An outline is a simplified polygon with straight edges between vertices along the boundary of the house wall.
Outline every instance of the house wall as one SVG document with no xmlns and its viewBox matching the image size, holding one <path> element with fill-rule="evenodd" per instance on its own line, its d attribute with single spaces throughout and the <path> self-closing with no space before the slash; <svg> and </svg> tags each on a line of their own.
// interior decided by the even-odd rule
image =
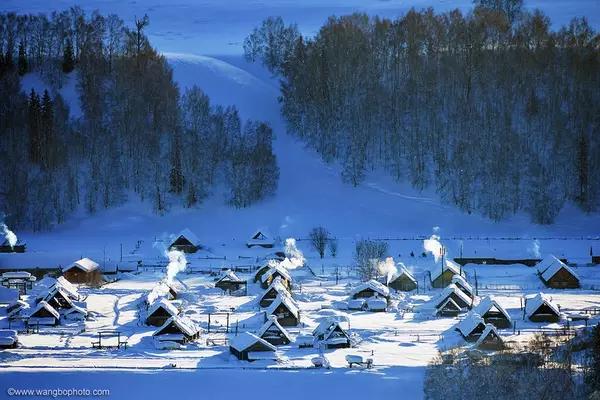
<svg viewBox="0 0 600 400">
<path fill-rule="evenodd" d="M 547 287 L 562 289 L 567 288 L 579 288 L 580 285 L 578 279 L 572 275 L 566 270 L 562 267 L 551 279 L 546 282 Z"/>
</svg>

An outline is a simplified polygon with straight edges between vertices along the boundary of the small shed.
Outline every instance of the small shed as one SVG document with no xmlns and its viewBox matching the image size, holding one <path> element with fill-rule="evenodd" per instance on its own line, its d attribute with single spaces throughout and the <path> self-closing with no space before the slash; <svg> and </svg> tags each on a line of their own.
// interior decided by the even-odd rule
<svg viewBox="0 0 600 400">
<path fill-rule="evenodd" d="M 94 285 L 99 284 L 102 280 L 102 276 L 99 269 L 99 264 L 88 258 L 83 258 L 63 268 L 62 271 L 64 278 L 71 283 Z"/>
<path fill-rule="evenodd" d="M 175 305 L 169 301 L 163 298 L 157 300 L 147 308 L 147 315 L 145 321 L 146 325 L 161 327 L 169 318 L 179 315 L 179 311 Z"/>
<path fill-rule="evenodd" d="M 448 298 L 450 298 L 462 309 L 470 309 L 472 306 L 473 300 L 468 296 L 454 284 L 449 284 L 435 300 L 434 308 L 438 309 L 445 303 Z"/>
<path fill-rule="evenodd" d="M 368 298 L 375 297 L 379 297 L 383 298 L 387 300 L 389 298 L 390 294 L 389 288 L 381 283 L 374 280 L 370 280 L 360 284 L 351 290 L 350 297 L 353 299 Z"/>
<path fill-rule="evenodd" d="M 320 323 L 313 331 L 313 335 L 317 341 L 325 344 L 326 348 L 344 348 L 351 347 L 351 340 L 348 334 L 341 326 L 339 321 L 331 318 L 327 318 Z"/>
<path fill-rule="evenodd" d="M 285 296 L 289 296 L 290 294 L 289 289 L 282 282 L 281 278 L 277 277 L 258 299 L 260 307 L 266 307 L 270 306 L 275 299 L 280 295 Z"/>
<path fill-rule="evenodd" d="M 394 274 L 388 275 L 387 284 L 388 287 L 398 291 L 411 291 L 417 289 L 417 281 L 414 277 L 404 266 L 400 265 L 398 271 Z"/>
<path fill-rule="evenodd" d="M 298 308 L 294 301 L 289 296 L 283 296 L 279 295 L 273 302 L 269 307 L 266 312 L 266 316 L 275 316 L 279 322 L 283 326 L 296 326 L 300 321 L 300 313 Z"/>
<path fill-rule="evenodd" d="M 452 283 L 452 277 L 456 275 L 465 276 L 460 265 L 449 259 L 445 258 L 443 263 L 443 267 L 434 268 L 431 272 L 431 284 L 433 288 L 443 288 L 447 286 Z"/>
<path fill-rule="evenodd" d="M 248 248 L 256 247 L 269 248 L 273 248 L 275 243 L 273 238 L 267 231 L 263 229 L 264 230 L 259 230 L 254 233 L 247 242 L 246 244 Z"/>
<path fill-rule="evenodd" d="M 485 320 L 486 324 L 491 324 L 497 328 L 500 329 L 510 328 L 512 325 L 512 321 L 510 316 L 506 310 L 494 299 L 488 296 L 482 299 L 478 305 L 473 310 Z"/>
<path fill-rule="evenodd" d="M 73 307 L 73 301 L 66 291 L 62 286 L 57 285 L 50 289 L 41 300 L 46 302 L 56 309 L 69 309 Z"/>
<path fill-rule="evenodd" d="M 458 323 L 455 328 L 467 342 L 476 342 L 479 338 L 486 328 L 486 324 L 482 317 L 478 314 L 473 312 L 469 312 L 465 317 L 465 318 Z"/>
<path fill-rule="evenodd" d="M 265 340 L 249 332 L 244 332 L 230 340 L 230 352 L 240 360 L 252 361 L 268 359 L 269 360 L 277 360 L 276 347 Z"/>
<path fill-rule="evenodd" d="M 259 330 L 256 335 L 262 339 L 275 346 L 284 345 L 291 343 L 292 339 L 290 335 L 286 329 L 281 325 L 275 317 L 272 317 L 267 320 Z"/>
<path fill-rule="evenodd" d="M 169 250 L 177 250 L 181 251 L 185 253 L 196 253 L 202 247 L 198 238 L 190 229 L 187 228 L 178 233 L 168 246 Z"/>
<path fill-rule="evenodd" d="M 5 349 L 14 348 L 18 347 L 18 334 L 16 330 L 6 329 L 0 329 L 0 349 Z"/>
<path fill-rule="evenodd" d="M 477 348 L 484 350 L 500 350 L 504 348 L 504 344 L 503 340 L 497 331 L 495 326 L 491 324 L 486 324 L 484 330 L 479 337 L 476 342 L 474 346 Z"/>
<path fill-rule="evenodd" d="M 246 281 L 240 278 L 231 270 L 227 270 L 215 283 L 215 287 L 220 289 L 229 294 L 238 292 L 246 288 Z"/>
<path fill-rule="evenodd" d="M 540 293 L 533 297 L 529 297 L 525 299 L 525 314 L 530 321 L 537 322 L 558 322 L 560 319 L 560 311 L 559 306 L 554 303 L 549 297 L 541 293 Z"/>
<path fill-rule="evenodd" d="M 264 273 L 261 277 L 261 285 L 263 289 L 268 288 L 275 278 L 276 279 L 277 277 L 281 278 L 282 284 L 287 287 L 291 287 L 292 278 L 287 269 L 280 265 L 272 267 Z"/>
<path fill-rule="evenodd" d="M 181 344 L 185 344 L 198 338 L 200 334 L 200 330 L 194 322 L 188 318 L 183 316 L 178 315 L 170 317 L 167 321 L 153 333 L 153 336 L 156 340 L 174 342 Z"/>
<path fill-rule="evenodd" d="M 36 307 L 27 318 L 27 322 L 29 326 L 42 325 L 46 325 L 53 326 L 57 325 L 60 319 L 60 315 L 58 311 L 53 307 L 45 301 L 40 301 Z"/>
<path fill-rule="evenodd" d="M 561 289 L 572 288 L 580 288 L 580 280 L 578 276 L 571 267 L 554 256 L 550 255 L 542 260 L 537 266 L 538 274 L 545 285 L 551 288 Z"/>
<path fill-rule="evenodd" d="M 475 297 L 475 293 L 472 286 L 468 283 L 464 277 L 459 275 L 454 275 L 452 278 L 451 282 L 454 284 L 469 297 L 472 299 Z"/>
<path fill-rule="evenodd" d="M 254 282 L 261 282 L 261 279 L 264 274 L 271 268 L 279 264 L 279 261 L 272 259 L 274 260 L 269 260 L 268 262 L 257 269 L 254 275 Z"/>
<path fill-rule="evenodd" d="M 461 313 L 462 309 L 451 297 L 447 297 L 435 310 L 434 315 L 442 317 L 455 317 Z"/>
</svg>

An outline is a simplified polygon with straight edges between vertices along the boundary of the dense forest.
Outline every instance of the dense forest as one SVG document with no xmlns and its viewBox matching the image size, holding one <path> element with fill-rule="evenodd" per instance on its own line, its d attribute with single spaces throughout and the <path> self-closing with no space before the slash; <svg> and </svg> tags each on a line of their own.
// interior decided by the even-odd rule
<svg viewBox="0 0 600 400">
<path fill-rule="evenodd" d="M 78 6 L 60 13 L 34 15 L 0 14 L 0 176 L 0 210 L 6 211 L 6 222 L 12 226 L 42 230 L 61 223 L 74 211 L 82 209 L 90 213 L 121 204 L 133 195 L 150 202 L 157 213 L 164 213 L 173 205 L 192 207 L 200 203 L 217 187 L 226 187 L 228 202 L 235 207 L 245 207 L 273 193 L 277 186 L 279 171 L 271 146 L 272 130 L 266 123 L 241 120 L 235 107 L 211 106 L 208 98 L 199 88 L 193 87 L 181 95 L 165 58 L 154 50 L 143 32 L 149 23 L 148 17 L 137 20 L 131 29 L 115 15 L 103 16 L 96 12 L 87 17 Z M 75 79 L 82 116 L 70 116 L 68 103 L 58 92 L 67 79 Z M 51 91 L 22 93 L 21 78 L 31 73 L 39 74 Z"/>
<path fill-rule="evenodd" d="M 477 212 L 498 221 L 520 211 L 526 211 L 535 223 L 552 223 L 563 206 L 570 201 L 586 212 L 597 210 L 600 200 L 600 39 L 584 18 L 574 19 L 568 26 L 552 31 L 549 19 L 540 11 L 526 12 L 522 7 L 522 0 L 477 0 L 474 9 L 465 15 L 458 10 L 436 15 L 431 9 L 420 11 L 412 10 L 396 20 L 369 17 L 362 14 L 330 18 L 313 38 L 302 37 L 295 25 L 285 25 L 281 18 L 268 18 L 249 35 L 244 44 L 246 57 L 251 61 L 260 60 L 281 79 L 282 111 L 291 132 L 317 151 L 325 161 L 340 163 L 343 179 L 354 185 L 359 185 L 369 170 L 383 169 L 400 181 L 408 181 L 417 189 L 434 188 L 444 201 L 454 204 L 466 212 Z"/>
</svg>

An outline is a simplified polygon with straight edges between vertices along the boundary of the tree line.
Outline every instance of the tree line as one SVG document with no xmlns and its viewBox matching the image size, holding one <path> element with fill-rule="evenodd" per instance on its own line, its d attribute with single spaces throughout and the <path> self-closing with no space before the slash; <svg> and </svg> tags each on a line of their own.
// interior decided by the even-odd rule
<svg viewBox="0 0 600 400">
<path fill-rule="evenodd" d="M 0 204 L 7 214 L 7 224 L 41 230 L 61 223 L 79 207 L 90 213 L 122 204 L 132 195 L 149 202 L 157 213 L 166 213 L 174 204 L 192 207 L 200 203 L 218 187 L 226 187 L 226 201 L 234 207 L 246 207 L 274 193 L 279 175 L 276 158 L 272 150 L 272 130 L 265 122 L 242 121 L 235 107 L 213 106 L 200 88 L 193 87 L 182 94 L 173 79 L 173 72 L 166 59 L 153 48 L 144 32 L 149 23 L 148 17 L 137 19 L 131 29 L 116 15 L 103 16 L 96 11 L 87 17 L 78 6 L 60 13 L 34 15 L 0 14 L 0 156 L 1 162 Z M 68 103 L 58 91 L 68 79 L 75 79 L 78 99 L 82 116 L 71 116 Z M 21 81 L 27 73 L 38 73 L 50 89 L 40 92 L 23 93 Z"/>
<path fill-rule="evenodd" d="M 243 47 L 248 60 L 260 60 L 274 73 L 281 77 L 282 111 L 288 130 L 318 152 L 325 161 L 340 163 L 342 180 L 358 186 L 369 171 L 383 170 L 400 181 L 408 181 L 419 191 L 432 186 L 443 200 L 469 213 L 477 212 L 494 220 L 501 220 L 521 211 L 527 212 L 535 223 L 551 224 L 565 204 L 572 202 L 587 213 L 596 210 L 600 202 L 600 174 L 593 173 L 600 168 L 600 37 L 590 26 L 585 18 L 576 18 L 557 31 L 551 31 L 549 18 L 540 11 L 524 12 L 521 0 L 478 0 L 474 9 L 465 15 L 458 10 L 437 14 L 432 9 L 412 10 L 395 20 L 358 14 L 329 18 L 314 37 L 302 37 L 295 25 L 286 25 L 281 18 L 268 18 L 248 36 Z"/>
</svg>

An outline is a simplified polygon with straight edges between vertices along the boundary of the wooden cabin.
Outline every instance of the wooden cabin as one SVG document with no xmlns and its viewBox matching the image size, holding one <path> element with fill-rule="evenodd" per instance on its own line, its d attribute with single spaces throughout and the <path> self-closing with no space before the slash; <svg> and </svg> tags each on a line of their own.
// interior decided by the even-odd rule
<svg viewBox="0 0 600 400">
<path fill-rule="evenodd" d="M 445 302 L 449 298 L 453 300 L 455 304 L 459 306 L 462 309 L 471 309 L 473 300 L 469 297 L 454 284 L 449 284 L 442 292 L 434 301 L 434 309 L 440 309 Z"/>
<path fill-rule="evenodd" d="M 176 250 L 181 251 L 185 253 L 196 253 L 202 247 L 198 238 L 192 231 L 188 229 L 184 229 L 178 234 L 175 237 L 171 242 L 168 247 L 171 250 Z"/>
<path fill-rule="evenodd" d="M 399 291 L 409 291 L 416 290 L 418 286 L 417 281 L 411 273 L 402 266 L 400 266 L 398 272 L 394 274 L 389 276 L 387 280 L 387 287 Z"/>
<path fill-rule="evenodd" d="M 460 266 L 456 263 L 449 259 L 445 258 L 443 263 L 443 267 L 434 268 L 431 272 L 431 286 L 434 288 L 443 288 L 447 286 L 452 283 L 452 279 L 454 275 L 465 276 L 464 272 Z"/>
<path fill-rule="evenodd" d="M 474 346 L 479 349 L 484 350 L 490 350 L 494 351 L 501 350 L 505 347 L 503 341 L 501 337 L 497 331 L 494 325 L 490 324 L 486 324 L 484 330 L 479 337 Z"/>
<path fill-rule="evenodd" d="M 491 324 L 499 329 L 504 329 L 512 327 L 512 321 L 510 316 L 506 310 L 495 300 L 488 296 L 481 300 L 481 301 L 473 310 L 482 317 L 487 324 Z"/>
<path fill-rule="evenodd" d="M 451 282 L 456 285 L 459 289 L 472 299 L 475 297 L 475 293 L 473 288 L 466 280 L 463 276 L 458 275 L 454 275 Z"/>
<path fill-rule="evenodd" d="M 268 288 L 271 284 L 276 278 L 280 278 L 283 285 L 290 289 L 291 285 L 292 279 L 286 268 L 279 265 L 272 267 L 264 273 L 261 277 L 261 287 L 264 289 Z"/>
<path fill-rule="evenodd" d="M 153 333 L 153 336 L 156 340 L 173 342 L 183 344 L 190 342 L 198 338 L 200 334 L 200 330 L 193 321 L 186 317 L 180 315 L 171 317 L 160 327 Z"/>
<path fill-rule="evenodd" d="M 261 282 L 261 279 L 264 274 L 271 268 L 278 264 L 278 261 L 273 260 L 269 260 L 266 264 L 257 269 L 254 276 L 254 282 Z"/>
<path fill-rule="evenodd" d="M 539 294 L 534 297 L 525 298 L 525 314 L 530 321 L 535 322 L 558 322 L 560 319 L 560 311 L 559 306 L 552 302 L 550 298 L 540 292 Z"/>
<path fill-rule="evenodd" d="M 258 300 L 260 307 L 269 307 L 272 303 L 279 295 L 284 296 L 289 296 L 291 295 L 288 288 L 283 284 L 281 279 L 278 276 L 271 284 L 263 293 Z"/>
<path fill-rule="evenodd" d="M 453 297 L 447 297 L 436 309 L 434 315 L 442 317 L 456 317 L 462 312 L 462 308 L 451 298 Z"/>
<path fill-rule="evenodd" d="M 258 230 L 253 234 L 247 242 L 246 245 L 249 248 L 256 247 L 269 248 L 273 248 L 275 242 L 269 233 L 264 230 Z"/>
<path fill-rule="evenodd" d="M 69 309 L 73 307 L 73 301 L 65 289 L 61 286 L 56 285 L 51 289 L 42 297 L 42 301 L 46 302 L 56 309 Z"/>
<path fill-rule="evenodd" d="M 179 315 L 179 310 L 171 302 L 165 299 L 161 299 L 156 301 L 148 307 L 147 311 L 147 315 L 145 321 L 146 325 L 161 327 L 169 318 Z"/>
<path fill-rule="evenodd" d="M 537 266 L 539 276 L 546 286 L 557 289 L 576 288 L 580 288 L 580 281 L 578 276 L 571 267 L 554 256 L 550 255 L 540 262 Z"/>
<path fill-rule="evenodd" d="M 277 359 L 276 351 L 276 347 L 265 340 L 249 332 L 244 332 L 239 335 L 234 337 L 230 342 L 230 347 L 229 345 L 230 352 L 240 360 L 252 361 L 268 359 L 269 360 L 273 360 Z"/>
<path fill-rule="evenodd" d="M 221 289 L 224 293 L 228 293 L 230 294 L 242 291 L 246 288 L 246 281 L 239 278 L 232 270 L 227 270 L 215 283 L 215 287 Z"/>
<path fill-rule="evenodd" d="M 46 325 L 53 326 L 58 325 L 60 319 L 60 315 L 58 311 L 48 303 L 44 301 L 40 301 L 36 307 L 27 318 L 27 323 L 31 326 L 42 325 Z"/>
<path fill-rule="evenodd" d="M 378 297 L 386 299 L 389 299 L 390 293 L 389 289 L 381 283 L 374 280 L 370 280 L 370 281 L 362 283 L 357 286 L 351 291 L 350 296 L 352 299 L 356 299 Z"/>
<path fill-rule="evenodd" d="M 298 307 L 290 297 L 279 295 L 273 302 L 269 307 L 266 312 L 266 317 L 268 320 L 269 316 L 275 316 L 279 322 L 283 326 L 295 326 L 299 324 L 300 320 L 300 313 Z"/>
<path fill-rule="evenodd" d="M 485 321 L 483 319 L 480 315 L 473 312 L 469 312 L 465 317 L 465 318 L 458 323 L 455 328 L 467 342 L 476 342 L 480 338 L 481 334 L 485 331 L 486 327 Z"/>
<path fill-rule="evenodd" d="M 94 285 L 97 285 L 102 282 L 102 276 L 99 268 L 99 264 L 88 258 L 83 258 L 63 268 L 62 272 L 65 279 L 71 283 Z"/>
<path fill-rule="evenodd" d="M 330 318 L 327 318 L 318 325 L 313 332 L 313 335 L 316 340 L 324 344 L 326 348 L 344 348 L 351 347 L 352 342 L 348 334 L 341 326 L 339 322 Z"/>
<path fill-rule="evenodd" d="M 272 317 L 267 320 L 259 330 L 256 335 L 262 339 L 275 346 L 284 345 L 291 343 L 292 339 L 290 335 L 287 330 L 283 327 L 275 317 Z"/>
</svg>

